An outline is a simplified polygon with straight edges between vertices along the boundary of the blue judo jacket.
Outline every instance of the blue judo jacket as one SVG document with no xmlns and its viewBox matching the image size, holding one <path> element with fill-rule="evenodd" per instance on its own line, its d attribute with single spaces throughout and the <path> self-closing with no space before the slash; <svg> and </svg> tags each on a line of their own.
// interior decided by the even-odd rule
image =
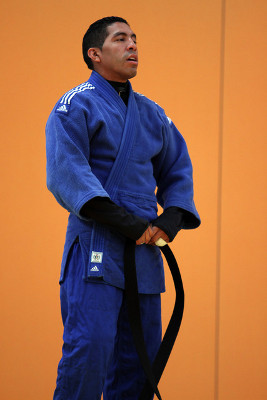
<svg viewBox="0 0 267 400">
<path fill-rule="evenodd" d="M 124 288 L 123 264 L 123 255 L 125 240 L 123 236 L 110 229 L 91 220 L 84 219 L 79 213 L 85 203 L 96 196 L 107 197 L 130 212 L 151 221 L 157 217 L 157 202 L 165 209 L 171 206 L 177 206 L 187 211 L 183 229 L 196 228 L 201 222 L 194 204 L 193 193 L 192 167 L 185 141 L 172 122 L 165 114 L 162 108 L 144 96 L 133 91 L 131 87 L 127 107 L 116 91 L 102 76 L 93 70 L 89 80 L 66 93 L 55 106 L 49 117 L 46 127 L 47 151 L 47 186 L 59 203 L 70 212 L 60 275 L 60 282 L 64 281 L 64 275 L 68 254 L 73 243 L 78 236 L 83 256 L 83 279 L 88 280 L 100 280 L 120 288 Z M 150 294 L 159 293 L 165 291 L 163 263 L 159 249 L 155 246 L 142 245 L 136 247 L 136 266 L 139 292 Z"/>
</svg>

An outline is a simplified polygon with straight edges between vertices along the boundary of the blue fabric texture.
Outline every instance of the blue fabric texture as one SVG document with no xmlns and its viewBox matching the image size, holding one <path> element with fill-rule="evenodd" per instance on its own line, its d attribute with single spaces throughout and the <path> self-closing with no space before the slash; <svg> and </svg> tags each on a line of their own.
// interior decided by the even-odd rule
<svg viewBox="0 0 267 400">
<path fill-rule="evenodd" d="M 123 252 L 125 240 L 121 235 L 91 220 L 84 220 L 80 214 L 81 207 L 89 200 L 97 196 L 108 197 L 127 211 L 151 221 L 157 217 L 157 202 L 165 209 L 174 205 L 187 211 L 189 216 L 184 223 L 183 229 L 196 228 L 201 222 L 194 204 L 193 193 L 192 167 L 185 141 L 171 120 L 167 118 L 162 108 L 147 98 L 133 91 L 131 87 L 127 107 L 114 89 L 103 77 L 93 71 L 89 80 L 68 92 L 57 103 L 50 115 L 46 127 L 47 149 L 47 185 L 59 203 L 70 213 L 61 269 L 60 282 L 64 281 L 66 263 L 70 249 L 77 236 L 81 245 L 84 265 L 83 279 L 87 281 L 99 279 L 118 288 L 124 288 L 123 265 Z M 155 294 L 165 291 L 163 264 L 160 251 L 157 247 L 143 245 L 136 248 L 136 262 L 139 293 Z"/>
<path fill-rule="evenodd" d="M 145 381 L 145 377 L 133 341 L 129 324 L 123 290 L 104 283 L 95 283 L 84 281 L 83 276 L 83 264 L 81 248 L 79 243 L 74 243 L 67 264 L 65 279 L 61 286 L 61 306 L 64 328 L 62 358 L 58 367 L 57 386 L 54 395 L 54 400 L 100 400 L 102 392 L 104 392 L 104 400 L 137 400 Z M 160 294 L 154 295 L 140 295 L 140 306 L 145 340 L 149 357 L 153 362 L 161 342 L 161 315 Z"/>
</svg>

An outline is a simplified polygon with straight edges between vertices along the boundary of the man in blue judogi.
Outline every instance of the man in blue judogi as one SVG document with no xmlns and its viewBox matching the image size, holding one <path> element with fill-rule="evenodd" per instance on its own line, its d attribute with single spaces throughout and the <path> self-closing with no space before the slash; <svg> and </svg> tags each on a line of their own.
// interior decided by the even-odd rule
<svg viewBox="0 0 267 400">
<path fill-rule="evenodd" d="M 160 251 L 155 244 L 160 237 L 168 242 L 173 240 L 179 230 L 195 228 L 201 223 L 193 199 L 192 167 L 184 139 L 161 107 L 144 96 L 134 92 L 129 81 L 137 74 L 138 54 L 135 34 L 124 19 L 117 17 L 107 17 L 95 22 L 90 26 L 83 39 L 83 54 L 85 62 L 92 71 L 89 80 L 66 93 L 57 103 L 50 115 L 46 127 L 47 149 L 47 186 L 59 203 L 70 212 L 60 276 L 62 317 L 64 326 L 62 359 L 59 364 L 54 400 L 100 400 L 102 392 L 105 400 L 137 400 L 145 380 L 144 374 L 134 346 L 126 310 L 124 291 L 123 258 L 125 241 L 128 237 L 136 241 L 136 266 L 142 323 L 148 355 L 153 361 L 161 342 L 161 320 L 160 295 L 165 289 L 163 264 Z M 157 216 L 157 202 L 164 210 L 161 216 Z"/>
</svg>

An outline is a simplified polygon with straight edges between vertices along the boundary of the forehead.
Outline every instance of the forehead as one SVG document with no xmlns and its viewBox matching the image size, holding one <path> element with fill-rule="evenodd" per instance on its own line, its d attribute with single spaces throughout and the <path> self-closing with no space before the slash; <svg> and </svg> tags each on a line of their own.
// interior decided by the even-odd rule
<svg viewBox="0 0 267 400">
<path fill-rule="evenodd" d="M 119 32 L 124 33 L 127 35 L 132 36 L 134 35 L 135 37 L 135 34 L 128 25 L 122 22 L 116 22 L 111 25 L 110 24 L 107 28 L 108 37 L 111 37 L 119 33 Z"/>
</svg>

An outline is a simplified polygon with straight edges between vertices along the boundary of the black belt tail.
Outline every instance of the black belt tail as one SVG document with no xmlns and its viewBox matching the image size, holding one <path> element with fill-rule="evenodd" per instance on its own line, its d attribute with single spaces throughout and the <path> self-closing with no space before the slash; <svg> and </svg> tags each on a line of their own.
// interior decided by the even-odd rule
<svg viewBox="0 0 267 400">
<path fill-rule="evenodd" d="M 154 392 L 159 400 L 162 400 L 157 385 L 161 377 L 168 360 L 178 334 L 183 315 L 184 305 L 184 291 L 181 276 L 177 262 L 169 246 L 166 245 L 160 248 L 165 257 L 171 272 L 176 292 L 176 296 L 175 303 L 172 315 L 161 344 L 152 366 L 146 351 L 140 314 L 135 259 L 135 242 L 127 238 L 125 249 L 124 258 L 125 288 L 125 293 L 130 323 L 135 345 L 147 379 L 140 396 L 139 400 L 149 400 Z"/>
</svg>

